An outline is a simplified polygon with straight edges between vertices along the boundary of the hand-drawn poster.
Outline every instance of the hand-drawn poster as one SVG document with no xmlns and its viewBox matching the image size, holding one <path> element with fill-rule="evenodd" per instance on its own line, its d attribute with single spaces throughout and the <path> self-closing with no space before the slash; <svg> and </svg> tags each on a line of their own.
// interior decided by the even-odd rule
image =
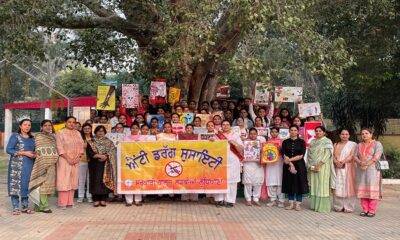
<svg viewBox="0 0 400 240">
<path fill-rule="evenodd" d="M 207 140 L 207 141 L 211 139 L 209 138 L 215 138 L 215 134 L 213 133 L 200 133 L 199 135 L 198 133 L 199 139 L 200 140 Z"/>
<path fill-rule="evenodd" d="M 244 161 L 247 162 L 260 162 L 261 150 L 261 145 L 260 141 L 253 141 L 247 140 L 243 142 L 244 144 Z"/>
<path fill-rule="evenodd" d="M 269 93 L 268 89 L 269 85 L 264 83 L 260 83 L 258 81 L 255 85 L 255 88 L 254 99 L 253 103 L 257 105 L 268 105 L 269 99 Z"/>
<path fill-rule="evenodd" d="M 303 88 L 301 87 L 284 87 L 280 86 L 275 88 L 275 102 L 300 102 L 302 99 L 303 92 Z"/>
<path fill-rule="evenodd" d="M 172 129 L 175 134 L 181 134 L 185 132 L 185 125 L 181 123 L 172 123 Z"/>
<path fill-rule="evenodd" d="M 181 116 L 180 120 L 182 124 L 183 123 L 184 125 L 191 124 L 193 122 L 194 118 L 194 114 L 192 113 L 183 113 Z"/>
<path fill-rule="evenodd" d="M 126 108 L 139 108 L 139 99 L 140 95 L 139 94 L 139 85 L 137 84 L 122 84 L 122 106 Z"/>
<path fill-rule="evenodd" d="M 258 136 L 262 136 L 267 137 L 269 136 L 269 132 L 270 132 L 269 128 L 265 128 L 257 127 L 256 128 L 258 135 Z"/>
<path fill-rule="evenodd" d="M 96 109 L 101 110 L 115 111 L 115 86 L 98 86 L 97 93 L 97 102 Z"/>
<path fill-rule="evenodd" d="M 315 103 L 310 103 L 298 104 L 299 112 L 299 117 L 304 118 L 311 116 L 317 116 L 321 114 L 321 110 L 319 102 L 313 102 Z"/>
<path fill-rule="evenodd" d="M 321 126 L 323 124 L 320 122 L 305 122 L 304 125 L 304 140 L 306 144 L 306 147 L 309 148 L 310 144 L 310 143 L 314 138 L 315 140 L 315 129 L 317 126 Z"/>
<path fill-rule="evenodd" d="M 216 90 L 216 98 L 221 99 L 231 98 L 230 97 L 230 91 L 231 87 L 228 85 L 221 85 L 223 86 L 218 86 Z"/>
<path fill-rule="evenodd" d="M 100 126 L 104 126 L 107 132 L 107 133 L 111 133 L 112 131 L 112 125 L 110 124 L 105 124 L 96 123 L 92 124 L 92 132 L 94 135 L 94 129 L 95 131 L 96 127 Z"/>
<path fill-rule="evenodd" d="M 173 87 L 170 87 L 169 89 L 168 98 L 168 102 L 170 105 L 174 105 L 175 103 L 179 102 L 180 98 L 181 89 Z"/>
<path fill-rule="evenodd" d="M 289 138 L 290 137 L 289 130 L 288 128 L 280 128 L 279 135 L 280 139 L 284 140 Z"/>
<path fill-rule="evenodd" d="M 123 139 L 127 136 L 126 135 L 125 133 L 116 133 L 108 132 L 106 135 L 106 137 L 110 139 L 114 144 L 116 146 L 121 142 L 125 140 Z"/>
<path fill-rule="evenodd" d="M 82 126 L 86 121 L 86 120 L 90 119 L 90 112 L 91 108 L 89 107 L 73 107 L 73 116 L 78 120 L 76 121 L 80 122 Z"/>
<path fill-rule="evenodd" d="M 206 127 L 208 122 L 212 120 L 211 115 L 212 114 L 196 114 L 195 117 L 199 117 L 201 120 L 201 126 L 205 128 Z"/>
<path fill-rule="evenodd" d="M 150 86 L 150 96 L 149 98 L 150 104 L 161 104 L 165 103 L 167 94 L 166 79 L 154 79 L 156 80 L 152 80 Z"/>
<path fill-rule="evenodd" d="M 199 134 L 206 133 L 208 132 L 207 128 L 199 127 L 194 127 L 193 133 L 194 132 L 195 134 Z"/>
<path fill-rule="evenodd" d="M 158 129 L 162 129 L 165 122 L 165 120 L 164 116 L 160 115 L 153 115 L 149 114 L 148 116 L 147 114 L 147 118 L 146 121 L 148 125 L 151 129 L 151 121 L 154 117 L 155 118 L 158 120 Z"/>
<path fill-rule="evenodd" d="M 279 152 L 278 147 L 270 143 L 263 143 L 262 148 L 262 152 L 261 163 L 263 164 L 274 163 L 278 161 L 279 157 Z"/>
</svg>

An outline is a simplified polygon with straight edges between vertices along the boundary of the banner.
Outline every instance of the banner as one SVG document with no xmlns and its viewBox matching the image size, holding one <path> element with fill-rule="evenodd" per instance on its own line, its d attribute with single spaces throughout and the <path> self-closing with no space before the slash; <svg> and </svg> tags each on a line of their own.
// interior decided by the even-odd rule
<svg viewBox="0 0 400 240">
<path fill-rule="evenodd" d="M 97 98 L 96 109 L 101 110 L 115 111 L 115 86 L 98 86 L 97 93 Z"/>
<path fill-rule="evenodd" d="M 89 107 L 73 107 L 73 116 L 78 120 L 76 121 L 80 122 L 82 126 L 86 121 L 86 120 L 90 119 L 90 112 L 91 108 Z"/>
<path fill-rule="evenodd" d="M 126 108 L 139 108 L 139 100 L 140 96 L 139 91 L 139 85 L 137 84 L 122 84 L 122 106 Z"/>
<path fill-rule="evenodd" d="M 161 104 L 165 103 L 166 100 L 165 100 L 167 92 L 166 85 L 166 79 L 156 79 L 152 81 L 151 80 L 150 89 L 150 95 L 149 100 L 150 104 Z"/>
<path fill-rule="evenodd" d="M 227 193 L 227 141 L 212 142 L 198 141 L 180 141 L 162 142 L 122 142 L 118 145 L 117 174 L 117 188 L 119 194 L 161 194 L 176 193 L 180 194 L 189 193 Z"/>
<path fill-rule="evenodd" d="M 212 121 L 212 115 L 210 114 L 196 114 L 195 117 L 199 117 L 201 120 L 201 127 L 206 128 L 208 122 L 211 121 Z"/>
<path fill-rule="evenodd" d="M 253 103 L 257 105 L 268 105 L 269 99 L 269 93 L 268 89 L 269 85 L 268 84 L 256 82 L 254 95 L 254 99 Z"/>
<path fill-rule="evenodd" d="M 319 102 L 313 102 L 315 103 L 310 103 L 298 104 L 299 112 L 299 117 L 301 118 L 305 118 L 311 116 L 317 116 L 321 114 L 321 110 Z"/>
<path fill-rule="evenodd" d="M 261 145 L 260 141 L 255 141 L 247 140 L 243 142 L 244 144 L 244 161 L 247 162 L 260 162 L 261 150 Z"/>
<path fill-rule="evenodd" d="M 301 87 L 282 87 L 280 86 L 275 88 L 275 102 L 300 102 L 302 99 L 303 92 L 303 88 Z"/>
<path fill-rule="evenodd" d="M 181 89 L 173 87 L 170 87 L 169 89 L 168 98 L 168 102 L 170 105 L 174 105 L 175 103 L 179 102 L 180 98 Z"/>
<path fill-rule="evenodd" d="M 314 138 L 315 140 L 315 128 L 318 126 L 322 126 L 322 123 L 320 122 L 305 122 L 304 125 L 304 140 L 306 144 L 306 147 L 309 148 L 310 144 L 310 143 Z"/>
</svg>

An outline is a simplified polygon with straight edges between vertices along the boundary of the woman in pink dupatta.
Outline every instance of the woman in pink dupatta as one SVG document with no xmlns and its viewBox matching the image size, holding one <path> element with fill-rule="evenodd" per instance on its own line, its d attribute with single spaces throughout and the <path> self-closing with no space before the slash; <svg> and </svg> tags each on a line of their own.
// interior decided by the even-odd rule
<svg viewBox="0 0 400 240">
<path fill-rule="evenodd" d="M 350 135 L 348 129 L 342 129 L 340 133 L 340 139 L 342 140 L 334 145 L 334 161 L 336 173 L 336 187 L 334 201 L 334 208 L 336 212 L 341 212 L 350 213 L 354 211 L 356 201 L 354 184 L 355 178 L 355 167 L 353 159 L 355 149 L 357 144 L 355 142 L 349 141 Z"/>
<path fill-rule="evenodd" d="M 74 125 L 76 121 L 75 117 L 70 116 L 66 118 L 65 128 L 60 131 L 56 136 L 57 150 L 59 154 L 59 158 L 56 165 L 56 186 L 58 193 L 58 204 L 60 208 L 64 209 L 67 207 L 74 207 L 74 202 L 73 200 L 74 196 L 74 192 L 78 187 L 79 169 L 79 165 L 80 159 L 83 154 L 83 150 L 84 144 L 81 135 L 78 131 L 74 129 Z"/>
<path fill-rule="evenodd" d="M 381 143 L 377 141 L 372 138 L 372 131 L 369 129 L 362 129 L 361 134 L 362 138 L 362 142 L 358 144 L 354 158 L 355 162 L 357 163 L 356 174 L 356 194 L 357 198 L 361 199 L 361 206 L 363 210 L 360 214 L 362 216 L 374 217 L 376 212 L 378 201 L 380 197 L 381 193 L 381 173 L 377 170 L 376 165 L 377 161 L 379 161 L 381 156 L 383 153 L 383 147 Z"/>
</svg>

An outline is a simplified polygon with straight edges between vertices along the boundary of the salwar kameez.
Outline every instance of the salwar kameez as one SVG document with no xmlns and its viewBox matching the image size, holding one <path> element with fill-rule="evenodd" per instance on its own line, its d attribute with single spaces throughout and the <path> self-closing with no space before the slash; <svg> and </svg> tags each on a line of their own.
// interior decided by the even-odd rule
<svg viewBox="0 0 400 240">
<path fill-rule="evenodd" d="M 245 198 L 248 202 L 252 200 L 255 202 L 259 202 L 259 200 L 261 196 L 261 192 L 262 186 L 264 182 L 264 175 L 265 175 L 263 166 L 260 164 L 260 160 L 259 158 L 258 162 L 250 161 L 246 161 L 246 159 L 244 159 L 243 166 L 243 173 L 242 182 L 244 185 L 244 192 Z M 261 144 L 265 142 L 265 138 L 258 136 L 257 139 L 260 143 Z"/>
<path fill-rule="evenodd" d="M 310 208 L 315 211 L 320 212 L 326 213 L 331 211 L 330 190 L 335 188 L 335 179 L 336 175 L 334 171 L 333 158 L 333 146 L 331 141 L 327 137 L 323 137 L 319 139 L 315 139 L 311 141 L 310 146 L 308 153 L 308 164 L 310 179 Z M 316 166 L 319 163 L 323 163 L 320 168 L 317 172 L 310 170 L 312 166 Z"/>
</svg>

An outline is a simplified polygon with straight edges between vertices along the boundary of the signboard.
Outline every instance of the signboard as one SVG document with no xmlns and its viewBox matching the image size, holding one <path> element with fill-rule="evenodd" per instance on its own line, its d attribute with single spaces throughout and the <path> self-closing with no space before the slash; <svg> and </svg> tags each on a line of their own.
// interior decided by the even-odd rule
<svg viewBox="0 0 400 240">
<path fill-rule="evenodd" d="M 161 194 L 176 193 L 180 194 L 189 193 L 227 193 L 227 141 L 212 142 L 198 141 L 172 141 L 170 142 L 160 141 L 158 142 L 121 142 L 118 146 L 117 173 L 117 188 L 119 194 Z"/>
</svg>

